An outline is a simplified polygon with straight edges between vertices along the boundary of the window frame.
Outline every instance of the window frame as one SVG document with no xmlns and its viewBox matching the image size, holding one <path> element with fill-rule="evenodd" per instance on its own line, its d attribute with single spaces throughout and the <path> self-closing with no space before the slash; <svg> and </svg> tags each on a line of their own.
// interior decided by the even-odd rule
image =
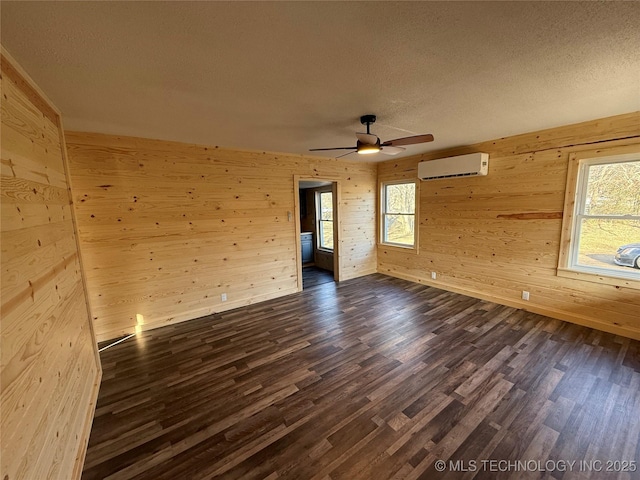
<svg viewBox="0 0 640 480">
<path fill-rule="evenodd" d="M 318 233 L 317 238 L 317 249 L 326 252 L 334 252 L 335 244 L 335 202 L 333 190 L 326 190 L 324 191 L 316 191 L 317 228 Z M 322 195 L 327 194 L 331 195 L 332 213 L 332 220 L 322 220 Z M 323 239 L 323 222 L 331 222 L 334 247 L 332 248 L 322 245 Z"/>
<path fill-rule="evenodd" d="M 588 166 L 626 162 L 640 159 L 640 144 L 616 147 L 604 148 L 570 153 L 565 198 L 558 265 L 556 276 L 574 278 L 594 282 L 640 289 L 640 277 L 635 269 L 628 272 L 615 270 L 602 267 L 579 265 L 578 260 L 582 219 L 605 217 L 611 219 L 637 219 L 639 216 L 609 215 L 585 215 L 584 210 L 588 180 Z"/>
<path fill-rule="evenodd" d="M 378 244 L 381 246 L 400 249 L 406 252 L 418 253 L 419 237 L 418 233 L 419 231 L 419 203 L 420 196 L 419 181 L 415 179 L 395 179 L 397 180 L 381 181 L 379 185 L 380 200 L 379 205 L 380 209 L 379 220 L 379 225 Z M 385 223 L 386 215 L 399 215 L 396 213 L 387 213 L 386 206 L 387 186 L 400 185 L 403 184 L 413 184 L 415 189 L 415 202 L 413 214 L 400 214 L 403 215 L 412 215 L 414 218 L 414 240 L 412 245 L 386 241 Z"/>
</svg>

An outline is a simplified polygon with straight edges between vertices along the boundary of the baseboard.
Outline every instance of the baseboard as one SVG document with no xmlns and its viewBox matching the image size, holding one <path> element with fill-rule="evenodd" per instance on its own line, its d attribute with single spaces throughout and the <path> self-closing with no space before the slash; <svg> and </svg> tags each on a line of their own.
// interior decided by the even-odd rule
<svg viewBox="0 0 640 480">
<path fill-rule="evenodd" d="M 97 400 L 101 383 L 102 375 L 102 370 L 98 364 L 97 369 L 96 377 L 93 384 L 91 393 L 89 406 L 82 431 L 82 436 L 78 452 L 75 461 L 72 478 L 75 480 L 80 480 L 82 474 L 87 451 L 93 421 L 97 404 Z"/>
<path fill-rule="evenodd" d="M 360 270 L 356 272 L 351 272 L 348 274 L 341 271 L 339 281 L 344 281 L 369 275 L 373 274 L 378 273 L 377 267 L 364 270 Z"/>
<path fill-rule="evenodd" d="M 292 294 L 298 292 L 297 287 L 287 289 L 247 298 L 223 303 L 210 307 L 206 307 L 190 310 L 179 315 L 162 317 L 154 319 L 136 327 L 135 326 L 113 332 L 103 337 L 98 338 L 98 342 L 101 342 L 131 334 L 136 332 L 136 328 L 139 331 L 146 331 L 187 321 L 249 305 Z"/>
<path fill-rule="evenodd" d="M 379 271 L 378 273 L 392 277 L 402 279 L 456 293 L 527 311 L 576 324 L 583 326 L 637 340 L 640 340 L 640 330 L 631 329 L 607 323 L 601 322 L 592 318 L 534 304 L 524 301 L 520 301 L 495 295 L 486 294 L 482 292 L 471 289 L 466 289 L 404 273 L 395 271 Z"/>
</svg>

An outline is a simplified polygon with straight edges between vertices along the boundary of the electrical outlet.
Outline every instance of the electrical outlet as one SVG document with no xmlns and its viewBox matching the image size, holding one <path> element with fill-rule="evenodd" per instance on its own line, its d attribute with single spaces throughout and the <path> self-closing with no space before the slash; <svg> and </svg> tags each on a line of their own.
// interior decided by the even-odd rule
<svg viewBox="0 0 640 480">
<path fill-rule="evenodd" d="M 522 299 L 526 301 L 529 301 L 529 292 L 527 291 L 522 291 Z"/>
<path fill-rule="evenodd" d="M 221 301 L 223 302 L 227 301 L 227 295 L 226 293 L 222 293 L 221 296 Z"/>
<path fill-rule="evenodd" d="M 431 274 L 431 279 L 434 280 L 437 278 L 437 275 L 435 271 L 432 271 Z"/>
</svg>

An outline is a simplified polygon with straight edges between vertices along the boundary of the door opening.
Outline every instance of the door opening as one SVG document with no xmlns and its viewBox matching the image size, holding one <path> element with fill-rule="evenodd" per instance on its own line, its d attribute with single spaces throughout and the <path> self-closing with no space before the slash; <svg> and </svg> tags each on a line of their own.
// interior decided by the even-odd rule
<svg viewBox="0 0 640 480">
<path fill-rule="evenodd" d="M 338 198 L 338 182 L 327 179 L 302 179 L 296 177 L 294 183 L 296 195 L 296 229 L 298 249 L 298 290 L 314 287 L 321 284 L 339 281 L 338 214 L 339 203 Z"/>
</svg>

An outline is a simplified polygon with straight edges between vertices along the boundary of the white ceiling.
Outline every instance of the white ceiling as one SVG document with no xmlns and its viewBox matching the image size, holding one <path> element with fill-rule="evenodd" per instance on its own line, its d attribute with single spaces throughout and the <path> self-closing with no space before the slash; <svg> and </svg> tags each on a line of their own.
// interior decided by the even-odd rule
<svg viewBox="0 0 640 480">
<path fill-rule="evenodd" d="M 145 2 L 14 2 L 1 0 L 1 42 L 62 111 L 67 129 L 147 137 L 247 149 L 302 153 L 313 147 L 354 146 L 361 114 L 374 113 L 379 119 L 372 129 L 383 141 L 412 134 L 433 133 L 435 142 L 408 148 L 405 155 L 472 143 L 515 134 L 640 110 L 640 2 Z M 391 158 L 381 154 L 362 156 L 351 154 L 351 159 L 384 160 Z"/>
</svg>

